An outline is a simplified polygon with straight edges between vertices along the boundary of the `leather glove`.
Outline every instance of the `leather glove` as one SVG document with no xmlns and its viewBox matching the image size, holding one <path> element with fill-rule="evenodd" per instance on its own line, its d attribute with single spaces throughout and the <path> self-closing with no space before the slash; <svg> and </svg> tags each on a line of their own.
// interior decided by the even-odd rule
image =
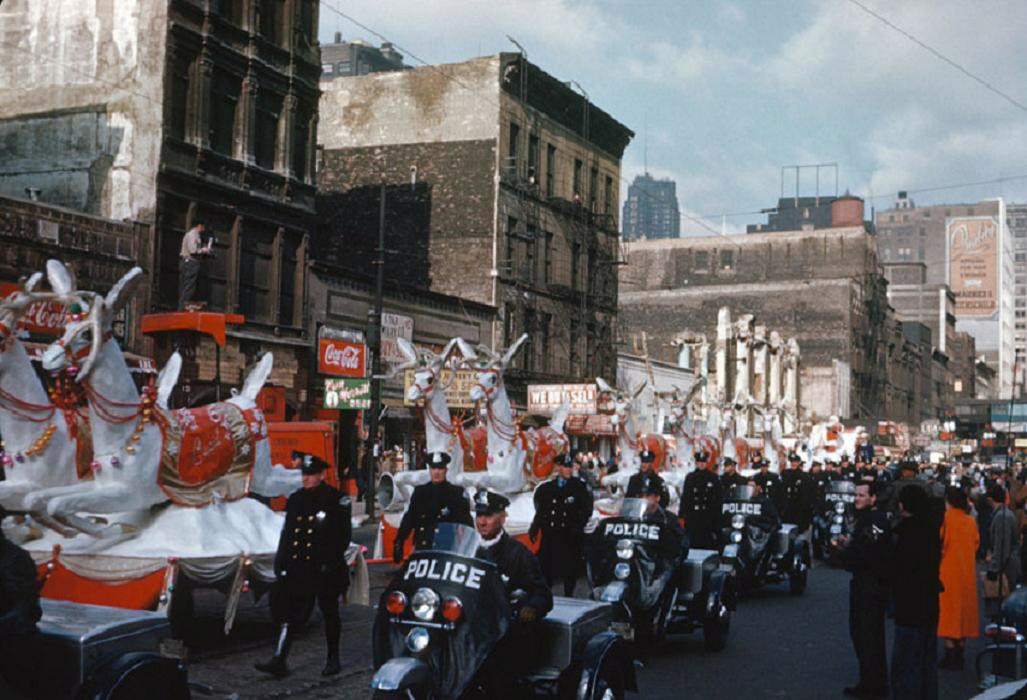
<svg viewBox="0 0 1027 700">
<path fill-rule="evenodd" d="M 539 530 L 536 526 L 529 529 L 529 538 L 530 542 L 534 544 L 538 538 Z"/>
<path fill-rule="evenodd" d="M 534 607 L 528 606 L 524 606 L 520 608 L 518 615 L 518 621 L 524 623 L 534 622 L 537 617 L 537 611 Z"/>
<path fill-rule="evenodd" d="M 403 557 L 403 542 L 397 539 L 394 543 L 393 548 L 393 552 L 392 554 L 394 563 L 398 564 L 402 561 Z"/>
</svg>

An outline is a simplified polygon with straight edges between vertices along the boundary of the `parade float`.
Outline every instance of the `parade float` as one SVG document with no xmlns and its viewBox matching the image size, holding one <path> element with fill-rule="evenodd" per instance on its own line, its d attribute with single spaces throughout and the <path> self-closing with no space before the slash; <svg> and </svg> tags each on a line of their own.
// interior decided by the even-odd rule
<svg viewBox="0 0 1027 700">
<path fill-rule="evenodd" d="M 189 609 L 189 590 L 213 586 L 226 594 L 225 631 L 230 630 L 240 595 L 251 589 L 257 595 L 274 580 L 273 561 L 284 517 L 248 495 L 285 496 L 301 486 L 299 473 L 271 463 L 267 424 L 255 400 L 272 367 L 272 354 L 265 354 L 231 398 L 196 408 L 170 409 L 167 401 L 177 381 L 182 359 L 174 353 L 156 380 L 138 390 L 111 329 L 114 318 L 132 296 L 143 275 L 139 267 L 128 272 L 105 296 L 75 289 L 72 277 L 60 262 L 50 260 L 46 266 L 51 292 L 37 292 L 37 275 L 0 307 L 0 318 L 9 337 L 17 312 L 28 302 L 60 302 L 66 309 L 63 335 L 46 349 L 41 360 L 53 383 L 48 394 L 34 384 L 39 378 L 18 351 L 18 342 L 7 337 L 0 351 L 0 419 L 8 450 L 3 457 L 7 479 L 0 487 L 0 499 L 8 509 L 26 514 L 22 521 L 9 524 L 9 535 L 29 551 L 41 571 L 43 598 L 166 612 Z M 350 599 L 367 603 L 367 572 L 358 547 L 346 555 L 356 573 Z M 86 469 L 80 467 L 85 440 L 92 453 Z M 35 425 L 38 432 L 35 442 L 28 439 Z M 47 394 L 56 408 L 45 408 Z M 87 417 L 89 430 L 80 429 Z"/>
<path fill-rule="evenodd" d="M 563 429 L 570 405 L 560 406 L 546 426 L 535 429 L 523 429 L 511 406 L 502 375 L 527 338 L 525 333 L 501 355 L 482 345 L 473 347 L 461 338 L 452 339 L 438 356 L 404 341 L 400 346 L 406 360 L 390 371 L 414 368 L 414 380 L 408 392 L 408 400 L 423 402 L 427 452 L 444 451 L 452 456 L 446 479 L 470 492 L 483 488 L 499 492 L 510 498 L 506 531 L 533 547 L 526 536 L 534 515 L 533 488 L 552 474 L 554 458 L 569 449 L 569 441 Z M 467 438 L 460 424 L 451 420 L 444 385 L 440 379 L 446 366 L 452 369 L 462 366 L 476 371 L 476 382 L 470 394 L 471 399 L 482 406 L 487 440 L 484 454 L 467 455 L 467 450 L 472 447 L 480 453 L 482 446 Z M 377 486 L 377 500 L 383 510 L 375 550 L 376 559 L 390 550 L 414 486 L 429 481 L 427 470 L 414 470 L 393 475 L 383 474 Z"/>
</svg>

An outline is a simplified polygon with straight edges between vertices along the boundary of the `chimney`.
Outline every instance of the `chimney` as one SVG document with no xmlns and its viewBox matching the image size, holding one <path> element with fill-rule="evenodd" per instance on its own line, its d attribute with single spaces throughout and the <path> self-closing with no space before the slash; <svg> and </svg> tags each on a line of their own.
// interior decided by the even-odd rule
<svg viewBox="0 0 1027 700">
<path fill-rule="evenodd" d="M 340 31 L 336 31 L 334 37 L 334 44 L 338 44 L 342 43 L 342 35 Z"/>
</svg>

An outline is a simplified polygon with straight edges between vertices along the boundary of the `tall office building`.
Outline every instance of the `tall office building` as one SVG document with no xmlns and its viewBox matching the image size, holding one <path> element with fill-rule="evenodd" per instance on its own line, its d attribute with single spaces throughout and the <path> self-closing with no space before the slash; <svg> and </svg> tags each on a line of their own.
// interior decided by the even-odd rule
<svg viewBox="0 0 1027 700">
<path fill-rule="evenodd" d="M 623 240 L 635 240 L 641 238 L 677 238 L 680 233 L 680 215 L 676 193 L 676 183 L 669 179 L 656 179 L 647 173 L 636 177 L 630 186 L 623 207 Z"/>
</svg>

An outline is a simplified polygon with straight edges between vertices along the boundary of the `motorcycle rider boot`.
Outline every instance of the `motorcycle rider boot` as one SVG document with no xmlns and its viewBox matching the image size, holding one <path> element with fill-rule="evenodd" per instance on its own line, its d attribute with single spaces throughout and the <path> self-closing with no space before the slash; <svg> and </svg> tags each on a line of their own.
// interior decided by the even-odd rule
<svg viewBox="0 0 1027 700">
<path fill-rule="evenodd" d="M 286 662 L 292 640 L 289 631 L 289 627 L 288 623 L 283 623 L 280 628 L 274 655 L 267 662 L 259 662 L 254 665 L 256 670 L 270 674 L 277 678 L 282 678 L 290 674 Z"/>
<path fill-rule="evenodd" d="M 339 659 L 339 645 L 341 633 L 341 623 L 337 620 L 326 620 L 325 629 L 327 647 L 326 662 L 321 674 L 323 676 L 331 676 L 336 675 L 341 672 L 341 665 Z"/>
</svg>

